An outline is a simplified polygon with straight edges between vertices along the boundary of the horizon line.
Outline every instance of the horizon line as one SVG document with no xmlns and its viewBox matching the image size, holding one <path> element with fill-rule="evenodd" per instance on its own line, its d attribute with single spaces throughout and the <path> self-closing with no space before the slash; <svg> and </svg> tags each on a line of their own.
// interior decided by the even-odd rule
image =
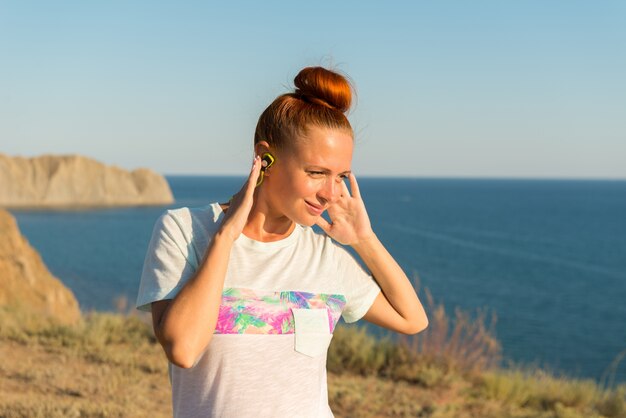
<svg viewBox="0 0 626 418">
<path fill-rule="evenodd" d="M 366 175 L 359 175 L 359 178 L 411 179 L 420 180 L 532 180 L 541 181 L 541 180 L 554 181 L 626 181 L 626 177 L 563 177 L 555 176 L 551 177 L 545 176 L 534 177 L 526 176 L 465 176 L 459 175 L 441 176 L 419 175 L 401 175 L 370 174 Z M 247 173 L 237 174 L 196 174 L 174 173 L 167 174 L 161 173 L 164 177 L 234 177 L 239 178 L 247 176 Z"/>
</svg>

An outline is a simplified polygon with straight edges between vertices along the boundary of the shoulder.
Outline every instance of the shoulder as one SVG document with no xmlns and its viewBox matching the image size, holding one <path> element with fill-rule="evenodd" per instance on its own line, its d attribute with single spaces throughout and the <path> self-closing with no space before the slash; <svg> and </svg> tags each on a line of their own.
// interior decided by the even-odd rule
<svg viewBox="0 0 626 418">
<path fill-rule="evenodd" d="M 300 234 L 302 238 L 312 242 L 321 243 L 327 242 L 330 238 L 327 234 L 322 231 L 316 231 L 313 227 L 304 225 L 296 224 L 296 227 L 300 228 Z"/>
<path fill-rule="evenodd" d="M 342 245 L 334 240 L 323 231 L 316 231 L 311 227 L 303 227 L 303 234 L 313 245 L 320 256 L 327 259 L 327 261 L 333 261 L 339 266 L 343 266 L 347 264 L 358 263 L 357 259 L 354 254 L 354 251 L 351 247 Z"/>
<path fill-rule="evenodd" d="M 180 219 L 189 219 L 192 217 L 203 217 L 210 214 L 210 215 L 219 216 L 216 206 L 217 207 L 221 206 L 216 202 L 202 206 L 198 206 L 194 207 L 186 206 L 179 207 L 166 209 L 162 214 L 162 216 L 169 216 Z"/>
<path fill-rule="evenodd" d="M 334 256 L 339 246 L 332 238 L 322 231 L 315 231 L 312 227 L 299 225 L 297 226 L 301 228 L 300 235 L 300 241 L 309 247 L 325 255 L 332 255 Z"/>
<path fill-rule="evenodd" d="M 193 235 L 197 233 L 207 233 L 211 232 L 215 229 L 221 212 L 218 203 L 212 203 L 203 206 L 191 207 L 186 206 L 175 208 L 170 208 L 163 211 L 156 223 L 160 225 L 166 230 L 171 230 L 176 229 L 181 231 L 185 236 L 189 235 Z"/>
</svg>

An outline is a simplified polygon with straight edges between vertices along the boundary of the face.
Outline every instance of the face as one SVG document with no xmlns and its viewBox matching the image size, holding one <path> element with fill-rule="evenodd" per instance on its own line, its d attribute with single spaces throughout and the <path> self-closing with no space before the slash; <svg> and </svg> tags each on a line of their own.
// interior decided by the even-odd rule
<svg viewBox="0 0 626 418">
<path fill-rule="evenodd" d="M 299 224 L 309 226 L 313 225 L 319 217 L 339 196 L 342 190 L 342 183 L 350 171 L 353 148 L 353 139 L 349 132 L 325 128 L 309 127 L 306 137 L 297 139 L 294 145 L 276 155 L 276 160 L 271 168 L 267 183 L 260 187 L 267 187 L 267 196 L 271 201 L 271 205 L 280 213 Z"/>
</svg>

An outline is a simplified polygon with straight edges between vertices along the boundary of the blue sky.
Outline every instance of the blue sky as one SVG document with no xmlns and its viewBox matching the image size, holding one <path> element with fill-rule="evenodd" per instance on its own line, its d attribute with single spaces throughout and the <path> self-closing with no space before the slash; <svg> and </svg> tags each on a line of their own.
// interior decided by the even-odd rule
<svg viewBox="0 0 626 418">
<path fill-rule="evenodd" d="M 353 168 L 356 175 L 437 177 L 626 178 L 626 1 L 540 1 L 324 2 L 201 2 L 115 1 L 90 2 L 0 1 L 0 153 L 25 156 L 76 153 L 128 169 L 148 167 L 164 174 L 241 174 L 247 172 L 252 155 L 253 132 L 260 113 L 277 96 L 292 87 L 293 78 L 304 65 L 332 65 L 349 75 L 356 85 L 358 98 L 349 116 L 356 134 Z"/>
</svg>

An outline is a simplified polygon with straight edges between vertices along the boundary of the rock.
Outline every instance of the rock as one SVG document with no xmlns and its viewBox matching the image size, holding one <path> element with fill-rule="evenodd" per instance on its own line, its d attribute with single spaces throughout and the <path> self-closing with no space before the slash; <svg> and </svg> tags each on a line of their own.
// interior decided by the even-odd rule
<svg viewBox="0 0 626 418">
<path fill-rule="evenodd" d="M 14 217 L 7 211 L 0 209 L 0 261 L 0 305 L 35 314 L 50 317 L 63 324 L 76 324 L 79 320 L 81 315 L 78 302 L 72 292 L 50 273 L 37 252 L 31 247 L 26 238 L 21 235 Z"/>
<path fill-rule="evenodd" d="M 130 172 L 116 166 L 108 166 L 93 159 L 78 155 L 55 155 L 47 154 L 33 158 L 13 157 L 0 153 L 0 207 L 25 208 L 103 207 L 120 206 L 163 205 L 173 203 L 174 198 L 168 183 L 162 175 L 145 168 L 140 168 Z"/>
</svg>

